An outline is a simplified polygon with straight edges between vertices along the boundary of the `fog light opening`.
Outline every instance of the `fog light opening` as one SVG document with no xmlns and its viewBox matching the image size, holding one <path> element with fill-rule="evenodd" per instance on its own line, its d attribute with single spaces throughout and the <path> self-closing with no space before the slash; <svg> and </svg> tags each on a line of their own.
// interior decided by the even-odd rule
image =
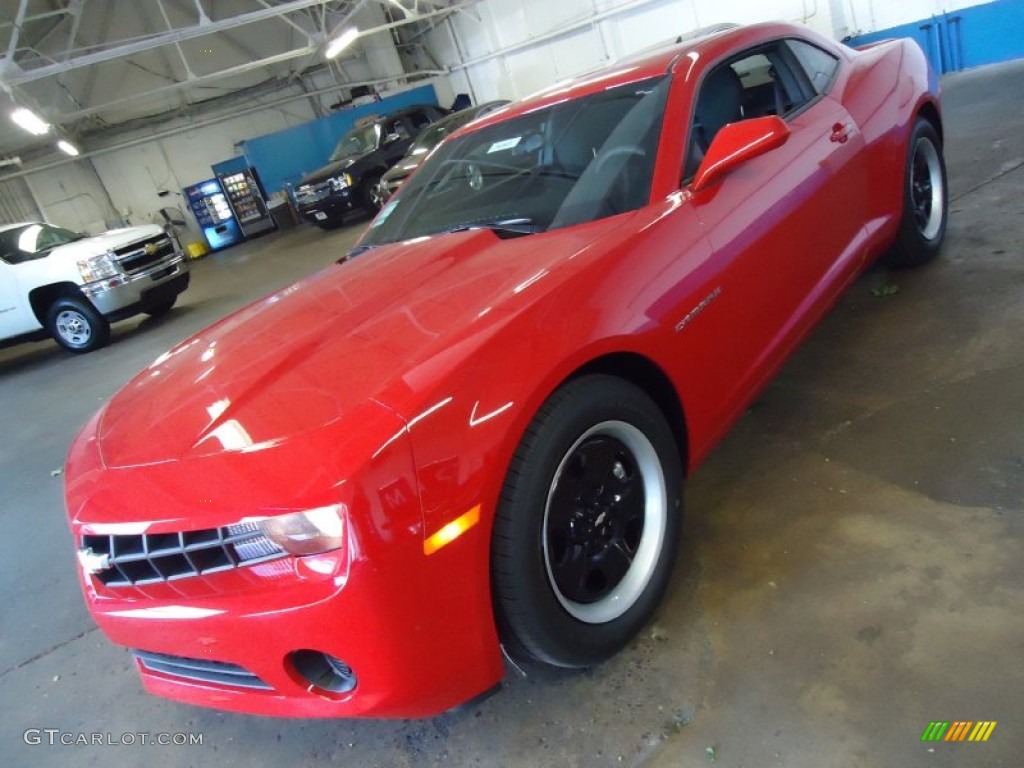
<svg viewBox="0 0 1024 768">
<path fill-rule="evenodd" d="M 348 693 L 356 687 L 357 682 L 356 677 L 351 667 L 343 661 L 328 654 L 312 650 L 304 649 L 291 653 L 291 663 L 296 672 L 314 688 L 332 693 Z"/>
</svg>

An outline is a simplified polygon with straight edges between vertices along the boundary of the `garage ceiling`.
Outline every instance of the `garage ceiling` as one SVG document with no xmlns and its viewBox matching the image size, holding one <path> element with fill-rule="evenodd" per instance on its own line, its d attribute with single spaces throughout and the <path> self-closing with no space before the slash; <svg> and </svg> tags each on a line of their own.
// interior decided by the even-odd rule
<svg viewBox="0 0 1024 768">
<path fill-rule="evenodd" d="M 142 0 L 0 0 L 0 166 L 19 153 L 26 158 L 51 152 L 58 137 L 76 142 L 141 119 L 191 110 L 209 100 L 249 91 L 263 93 L 285 87 L 307 86 L 308 77 L 328 66 L 324 54 L 328 41 L 353 24 L 357 15 L 379 7 L 373 17 L 383 21 L 360 31 L 360 38 L 343 55 L 357 58 L 370 35 L 411 35 L 467 4 L 465 0 Z M 47 135 L 35 137 L 10 122 L 9 113 L 18 106 L 29 108 L 54 126 Z M 347 82 L 341 65 L 334 70 L 340 84 Z"/>
</svg>

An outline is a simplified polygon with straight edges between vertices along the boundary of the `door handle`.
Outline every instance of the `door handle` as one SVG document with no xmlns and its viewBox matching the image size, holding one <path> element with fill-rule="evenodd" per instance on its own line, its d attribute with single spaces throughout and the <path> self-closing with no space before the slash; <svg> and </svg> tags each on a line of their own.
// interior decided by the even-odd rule
<svg viewBox="0 0 1024 768">
<path fill-rule="evenodd" d="M 841 123 L 835 123 L 832 128 L 832 132 L 830 136 L 830 140 L 835 143 L 844 144 L 848 141 L 850 133 L 850 128 L 848 125 Z"/>
</svg>

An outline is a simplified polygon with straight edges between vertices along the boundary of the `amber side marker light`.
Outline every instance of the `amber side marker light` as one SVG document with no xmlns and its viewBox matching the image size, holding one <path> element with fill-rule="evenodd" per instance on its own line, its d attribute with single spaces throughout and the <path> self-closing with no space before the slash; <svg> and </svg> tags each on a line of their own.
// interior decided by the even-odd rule
<svg viewBox="0 0 1024 768">
<path fill-rule="evenodd" d="M 424 541 L 423 548 L 425 555 L 431 555 L 452 542 L 478 523 L 480 519 L 480 505 L 477 505 L 465 513 L 444 526 Z"/>
</svg>

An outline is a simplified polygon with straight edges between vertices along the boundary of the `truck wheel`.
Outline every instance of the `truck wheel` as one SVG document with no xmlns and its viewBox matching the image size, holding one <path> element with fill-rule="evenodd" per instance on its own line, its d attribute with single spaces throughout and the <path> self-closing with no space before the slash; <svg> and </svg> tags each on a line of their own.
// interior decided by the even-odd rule
<svg viewBox="0 0 1024 768">
<path fill-rule="evenodd" d="M 382 193 L 378 188 L 381 178 L 381 174 L 371 174 L 364 179 L 362 189 L 360 195 L 361 201 L 361 205 L 372 217 L 383 207 L 384 197 Z"/>
<path fill-rule="evenodd" d="M 106 319 L 93 308 L 87 301 L 73 298 L 64 298 L 56 300 L 47 313 L 47 328 L 57 343 L 69 351 L 75 353 L 83 353 L 90 352 L 105 345 L 109 339 L 110 326 Z"/>
</svg>

